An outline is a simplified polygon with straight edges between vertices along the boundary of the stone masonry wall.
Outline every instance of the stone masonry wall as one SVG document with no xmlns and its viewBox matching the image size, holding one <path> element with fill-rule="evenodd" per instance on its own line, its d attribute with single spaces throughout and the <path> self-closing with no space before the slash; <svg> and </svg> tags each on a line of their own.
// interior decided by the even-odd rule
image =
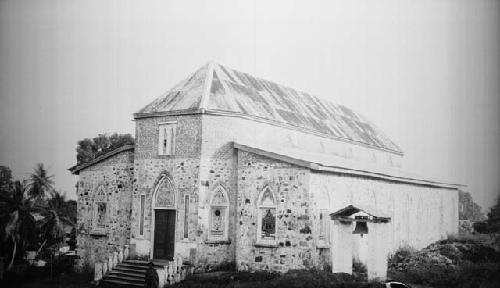
<svg viewBox="0 0 500 288">
<path fill-rule="evenodd" d="M 180 117 L 155 117 L 136 120 L 136 143 L 134 169 L 134 182 L 131 224 L 131 253 L 140 258 L 149 258 L 152 251 L 152 235 L 153 218 L 152 195 L 156 185 L 162 173 L 168 174 L 175 188 L 176 206 L 176 230 L 175 255 L 181 255 L 187 260 L 192 253 L 190 249 L 196 249 L 198 241 L 197 219 L 198 213 L 196 208 L 198 204 L 200 150 L 201 136 L 201 116 L 182 116 Z M 158 155 L 158 124 L 167 121 L 177 121 L 175 154 L 170 156 Z M 188 238 L 184 239 L 184 196 L 189 194 L 190 206 L 190 212 L 188 218 Z M 140 236 L 140 195 L 145 195 L 145 207 L 144 234 Z"/>
<path fill-rule="evenodd" d="M 198 229 L 202 241 L 206 240 L 207 229 L 209 221 L 209 200 L 214 188 L 218 184 L 223 185 L 228 193 L 230 204 L 229 243 L 200 245 L 199 253 L 200 265 L 213 265 L 227 261 L 236 261 L 236 250 L 240 249 L 235 240 L 240 237 L 237 218 L 240 213 L 238 203 L 238 173 L 237 168 L 238 158 L 235 150 L 232 145 L 233 141 L 248 145 L 259 144 L 273 145 L 277 147 L 285 147 L 310 150 L 352 160 L 367 161 L 381 166 L 398 167 L 400 163 L 400 156 L 385 152 L 343 142 L 272 125 L 234 117 L 207 115 L 202 115 L 202 137 L 201 148 L 200 181 L 207 183 L 207 186 L 201 186 L 199 191 L 198 220 Z M 317 249 L 324 264 L 330 262 L 329 249 Z M 315 225 L 319 223 L 319 219 L 312 219 Z M 242 270 L 240 263 L 236 263 L 238 268 Z M 283 258 L 279 262 L 286 262 Z"/>
<path fill-rule="evenodd" d="M 320 249 L 316 247 L 316 235 L 318 228 L 314 226 L 315 221 L 311 203 L 311 196 L 308 190 L 310 173 L 307 169 L 250 153 L 238 151 L 238 203 L 237 228 L 236 232 L 237 244 L 236 262 L 238 270 L 262 270 L 285 271 L 292 269 L 322 268 L 324 264 Z M 257 214 L 258 208 L 257 201 L 260 192 L 264 189 L 266 185 L 270 187 L 277 199 L 276 228 L 276 247 L 264 247 L 257 244 Z"/>
<path fill-rule="evenodd" d="M 111 252 L 129 243 L 130 233 L 131 195 L 132 191 L 133 169 L 133 151 L 128 150 L 120 153 L 90 167 L 84 169 L 80 172 L 77 187 L 77 217 L 78 221 L 77 226 L 77 253 L 81 259 L 80 264 L 84 264 L 93 265 L 95 261 L 101 261 Z M 106 214 L 106 224 L 105 233 L 94 233 L 93 223 L 94 197 L 97 190 L 101 185 L 107 194 Z"/>
</svg>

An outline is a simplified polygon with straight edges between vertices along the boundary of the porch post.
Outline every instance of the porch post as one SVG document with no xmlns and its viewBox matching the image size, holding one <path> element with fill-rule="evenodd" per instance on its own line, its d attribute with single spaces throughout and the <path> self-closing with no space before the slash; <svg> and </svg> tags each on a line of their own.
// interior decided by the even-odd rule
<svg viewBox="0 0 500 288">
<path fill-rule="evenodd" d="M 353 243 L 352 234 L 352 222 L 346 222 L 337 220 L 333 220 L 331 224 L 333 229 L 331 229 L 331 233 L 332 245 L 331 249 L 332 265 L 332 273 L 345 273 L 352 274 L 352 259 L 353 255 L 352 248 Z"/>
</svg>

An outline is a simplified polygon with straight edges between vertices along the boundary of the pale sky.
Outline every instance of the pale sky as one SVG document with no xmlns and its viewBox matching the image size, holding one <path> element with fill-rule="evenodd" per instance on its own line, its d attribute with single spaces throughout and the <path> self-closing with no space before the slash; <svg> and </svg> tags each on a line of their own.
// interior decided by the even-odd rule
<svg viewBox="0 0 500 288">
<path fill-rule="evenodd" d="M 480 0 L 444 0 L 244 1 L 42 1 L 0 0 L 0 165 L 9 165 L 17 178 L 26 178 L 35 163 L 43 162 L 55 176 L 56 187 L 74 199 L 76 178 L 66 170 L 76 162 L 76 141 L 105 132 L 135 133 L 131 115 L 211 59 L 235 69 L 286 85 L 350 107 L 368 117 L 405 151 L 404 170 L 448 182 L 466 184 L 474 199 L 485 208 L 490 206 L 500 190 L 500 2 Z"/>
</svg>

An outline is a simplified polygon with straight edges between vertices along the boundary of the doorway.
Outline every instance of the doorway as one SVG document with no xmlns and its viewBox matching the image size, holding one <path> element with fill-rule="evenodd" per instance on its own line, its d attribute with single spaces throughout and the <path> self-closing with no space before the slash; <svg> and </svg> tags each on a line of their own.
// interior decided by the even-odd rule
<svg viewBox="0 0 500 288">
<path fill-rule="evenodd" d="M 176 210 L 164 209 L 155 209 L 154 245 L 153 254 L 153 259 L 165 259 L 171 261 L 173 260 L 174 253 L 175 239 L 175 232 Z"/>
</svg>

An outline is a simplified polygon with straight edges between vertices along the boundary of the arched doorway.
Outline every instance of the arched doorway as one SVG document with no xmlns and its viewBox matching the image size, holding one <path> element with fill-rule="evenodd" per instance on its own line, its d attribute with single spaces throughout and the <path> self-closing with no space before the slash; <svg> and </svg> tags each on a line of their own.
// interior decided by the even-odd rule
<svg viewBox="0 0 500 288">
<path fill-rule="evenodd" d="M 172 260 L 174 255 L 175 247 L 175 238 L 177 214 L 176 205 L 177 198 L 174 186 L 168 176 L 166 174 L 160 178 L 155 188 L 152 199 L 152 226 L 151 241 L 152 245 L 151 254 L 151 259 L 163 259 Z"/>
</svg>

